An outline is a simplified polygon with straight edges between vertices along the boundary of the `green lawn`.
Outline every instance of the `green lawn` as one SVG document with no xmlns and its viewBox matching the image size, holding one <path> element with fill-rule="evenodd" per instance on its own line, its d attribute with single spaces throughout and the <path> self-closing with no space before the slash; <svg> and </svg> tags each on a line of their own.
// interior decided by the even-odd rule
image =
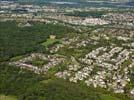
<svg viewBox="0 0 134 100">
<path fill-rule="evenodd" d="M 119 100 L 121 99 L 108 95 L 102 94 L 101 97 L 102 100 Z"/>
<path fill-rule="evenodd" d="M 16 100 L 18 99 L 14 96 L 6 96 L 2 94 L 0 94 L 0 100 Z"/>
<path fill-rule="evenodd" d="M 61 42 L 61 40 L 59 39 L 49 39 L 51 38 L 47 39 L 47 41 L 42 43 L 43 46 L 47 47 L 51 45 L 52 45 L 57 42 Z"/>
</svg>

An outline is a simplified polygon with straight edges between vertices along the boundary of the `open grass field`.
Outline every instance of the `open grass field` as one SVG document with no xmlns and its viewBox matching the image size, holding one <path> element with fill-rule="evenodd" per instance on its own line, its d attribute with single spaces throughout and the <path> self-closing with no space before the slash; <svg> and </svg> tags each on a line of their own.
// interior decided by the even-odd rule
<svg viewBox="0 0 134 100">
<path fill-rule="evenodd" d="M 52 45 L 57 42 L 61 42 L 61 40 L 59 39 L 49 39 L 48 37 L 47 41 L 42 43 L 43 46 L 47 47 L 51 45 Z"/>
</svg>

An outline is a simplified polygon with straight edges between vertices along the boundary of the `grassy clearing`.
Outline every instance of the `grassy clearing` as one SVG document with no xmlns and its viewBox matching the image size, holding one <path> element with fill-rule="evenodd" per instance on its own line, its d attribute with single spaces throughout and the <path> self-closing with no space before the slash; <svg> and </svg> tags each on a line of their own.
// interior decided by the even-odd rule
<svg viewBox="0 0 134 100">
<path fill-rule="evenodd" d="M 14 96 L 7 96 L 3 94 L 0 94 L 0 100 L 16 100 L 18 99 Z"/>
<path fill-rule="evenodd" d="M 47 47 L 54 44 L 55 43 L 59 42 L 60 44 L 61 40 L 59 39 L 49 39 L 51 38 L 47 39 L 47 41 L 42 43 L 43 46 Z"/>
<path fill-rule="evenodd" d="M 101 97 L 102 100 L 119 100 L 121 99 L 108 95 L 102 94 Z"/>
</svg>

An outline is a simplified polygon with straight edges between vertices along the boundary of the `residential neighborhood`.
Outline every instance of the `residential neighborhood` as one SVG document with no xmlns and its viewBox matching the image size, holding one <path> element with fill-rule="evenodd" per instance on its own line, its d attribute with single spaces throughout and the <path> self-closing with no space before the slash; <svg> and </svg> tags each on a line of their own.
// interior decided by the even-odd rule
<svg viewBox="0 0 134 100">
<path fill-rule="evenodd" d="M 0 0 L 0 100 L 134 100 L 134 0 Z"/>
</svg>

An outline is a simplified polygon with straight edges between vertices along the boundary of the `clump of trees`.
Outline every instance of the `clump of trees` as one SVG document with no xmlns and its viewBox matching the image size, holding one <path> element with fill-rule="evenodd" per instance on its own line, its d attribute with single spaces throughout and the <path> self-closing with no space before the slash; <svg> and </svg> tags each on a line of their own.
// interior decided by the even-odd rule
<svg viewBox="0 0 134 100">
<path fill-rule="evenodd" d="M 18 27 L 18 23 L 14 21 L 10 21 L 6 22 L 0 22 L 0 61 L 8 60 L 11 56 L 12 57 L 34 51 L 39 51 L 41 50 L 46 51 L 44 50 L 45 48 L 40 44 L 45 41 L 46 41 L 50 34 L 53 34 L 57 36 L 57 38 L 61 38 L 62 37 L 66 34 L 70 32 L 75 31 L 71 28 L 70 28 L 57 24 L 56 25 L 50 24 L 42 24 L 38 23 L 34 24 L 33 22 L 33 26 L 29 27 Z"/>
</svg>

